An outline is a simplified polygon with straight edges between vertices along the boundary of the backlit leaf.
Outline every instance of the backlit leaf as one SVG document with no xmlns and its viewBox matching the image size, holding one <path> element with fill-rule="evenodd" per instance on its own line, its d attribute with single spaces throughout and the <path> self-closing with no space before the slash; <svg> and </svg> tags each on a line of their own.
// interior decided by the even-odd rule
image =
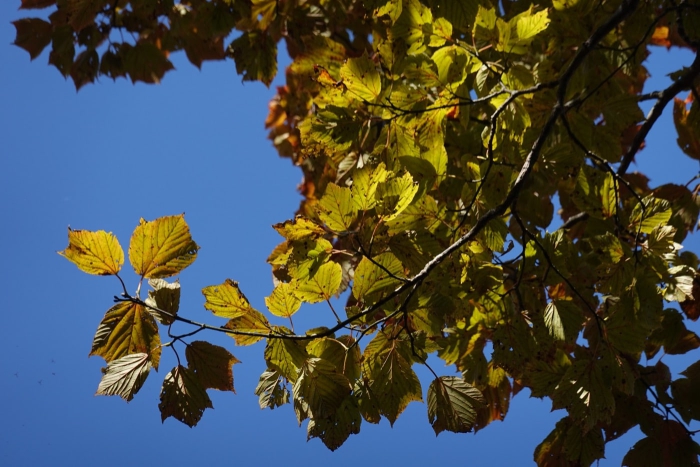
<svg viewBox="0 0 700 467">
<path fill-rule="evenodd" d="M 230 391 L 235 392 L 232 366 L 240 361 L 224 348 L 204 341 L 194 341 L 187 346 L 185 353 L 189 368 L 196 376 L 198 380 L 205 389 L 211 388 L 223 391 Z"/>
<path fill-rule="evenodd" d="M 301 301 L 294 293 L 289 283 L 280 282 L 275 288 L 270 296 L 265 298 L 265 303 L 269 311 L 276 316 L 287 318 L 291 317 L 301 307 Z"/>
<path fill-rule="evenodd" d="M 78 268 L 87 273 L 98 275 L 110 275 L 117 274 L 120 270 L 124 261 L 124 253 L 116 237 L 112 234 L 101 230 L 96 232 L 81 230 L 73 230 L 69 228 L 68 233 L 69 246 L 64 250 L 57 253 L 74 263 Z"/>
<path fill-rule="evenodd" d="M 259 382 L 255 390 L 255 394 L 259 396 L 259 405 L 261 409 L 268 408 L 273 409 L 289 402 L 289 392 L 284 382 L 284 378 L 279 372 L 267 369 L 260 377 Z"/>
<path fill-rule="evenodd" d="M 229 45 L 228 50 L 229 54 L 234 58 L 237 72 L 242 76 L 244 81 L 260 81 L 269 86 L 277 73 L 277 47 L 276 42 L 265 33 L 261 31 L 246 31 Z"/>
<path fill-rule="evenodd" d="M 441 377 L 434 379 L 428 389 L 427 403 L 428 407 L 428 418 L 436 434 L 446 430 L 457 433 L 470 432 L 476 420 L 476 408 L 481 407 L 485 402 L 480 391 L 460 378 L 456 377 Z"/>
<path fill-rule="evenodd" d="M 343 232 L 349 230 L 356 216 L 357 211 L 352 199 L 351 189 L 333 184 L 329 184 L 324 194 L 319 201 L 318 205 L 319 217 L 329 228 L 337 232 Z"/>
<path fill-rule="evenodd" d="M 402 177 L 393 178 L 385 182 L 378 185 L 376 193 L 377 203 L 377 211 L 383 215 L 385 221 L 389 221 L 395 218 L 408 207 L 413 200 L 418 190 L 419 186 L 413 179 L 410 173 L 406 172 Z"/>
<path fill-rule="evenodd" d="M 129 250 L 130 261 L 136 273 L 147 278 L 159 278 L 168 277 L 179 273 L 193 262 L 196 258 L 199 247 L 191 238 L 189 228 L 184 219 L 184 215 L 163 217 L 152 221 L 146 221 L 142 218 L 132 235 Z"/>
<path fill-rule="evenodd" d="M 376 192 L 378 184 L 385 181 L 388 173 L 383 162 L 376 167 L 364 166 L 362 169 L 356 169 L 353 173 L 353 184 L 351 188 L 351 198 L 357 209 L 364 211 L 372 209 L 376 204 Z"/>
<path fill-rule="evenodd" d="M 346 377 L 336 371 L 333 365 L 319 358 L 310 358 L 303 364 L 298 378 L 294 384 L 293 389 L 294 400 L 303 400 L 308 406 L 313 418 L 320 418 L 332 416 L 350 393 L 351 387 Z"/>
<path fill-rule="evenodd" d="M 193 371 L 183 366 L 179 365 L 165 376 L 160 397 L 159 407 L 162 421 L 169 417 L 172 417 L 191 427 L 195 427 L 203 415 L 204 410 L 213 407 L 204 387 Z"/>
<path fill-rule="evenodd" d="M 307 440 L 313 438 L 320 438 L 326 447 L 332 451 L 334 451 L 344 443 L 350 435 L 359 433 L 362 420 L 357 401 L 354 397 L 349 396 L 345 398 L 343 402 L 337 410 L 331 416 L 323 418 L 318 417 L 312 418 L 309 422 L 307 429 Z"/>
<path fill-rule="evenodd" d="M 148 354 L 142 353 L 136 353 L 121 357 L 121 358 L 111 361 L 103 371 L 104 373 L 97 390 L 96 395 L 118 395 L 128 402 L 132 400 L 134 396 L 140 389 L 143 385 L 149 373 L 151 366 L 151 362 Z"/>
<path fill-rule="evenodd" d="M 558 340 L 565 340 L 565 336 L 564 327 L 557 307 L 555 302 L 551 300 L 547 305 L 544 312 L 544 321 L 551 336 Z"/>
<path fill-rule="evenodd" d="M 227 328 L 237 332 L 230 335 L 235 339 L 237 345 L 251 345 L 259 341 L 263 338 L 258 334 L 267 334 L 272 330 L 265 316 L 256 310 L 251 308 L 244 314 L 229 320 L 225 326 Z"/>
<path fill-rule="evenodd" d="M 279 339 L 268 339 L 265 351 L 265 358 L 270 369 L 276 370 L 289 381 L 293 382 L 297 381 L 298 373 L 308 356 L 304 347 L 303 343 L 295 340 Z"/>
<path fill-rule="evenodd" d="M 340 75 L 349 92 L 361 99 L 370 102 L 375 102 L 382 92 L 381 79 L 374 63 L 365 55 L 360 57 L 348 59 L 346 63 L 340 68 Z"/>
<path fill-rule="evenodd" d="M 156 322 L 152 315 L 142 305 L 129 302 L 120 302 L 108 310 L 97 329 L 92 345 L 90 356 L 96 355 L 102 357 L 109 362 L 131 354 L 144 353 L 149 356 L 151 365 L 157 370 L 161 352 L 160 340 Z"/>
<path fill-rule="evenodd" d="M 370 260 L 364 256 L 355 270 L 352 294 L 359 300 L 363 300 L 365 296 L 384 289 L 391 289 L 396 287 L 401 282 L 395 278 L 401 278 L 403 275 L 403 267 L 400 261 L 391 253 L 383 253 Z"/>
<path fill-rule="evenodd" d="M 226 279 L 225 283 L 218 285 L 205 287 L 202 292 L 206 299 L 204 307 L 209 310 L 217 316 L 230 319 L 244 315 L 253 309 L 245 296 L 240 290 L 238 283 L 230 279 Z"/>
<path fill-rule="evenodd" d="M 310 303 L 315 303 L 328 300 L 337 293 L 342 281 L 342 269 L 340 264 L 331 261 L 320 266 L 313 276 L 299 280 L 293 281 L 290 285 L 297 297 L 301 300 Z"/>
</svg>

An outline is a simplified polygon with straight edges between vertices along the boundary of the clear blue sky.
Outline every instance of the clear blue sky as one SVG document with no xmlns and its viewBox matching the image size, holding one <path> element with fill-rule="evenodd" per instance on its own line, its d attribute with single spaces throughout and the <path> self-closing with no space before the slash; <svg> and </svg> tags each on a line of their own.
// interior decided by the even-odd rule
<svg viewBox="0 0 700 467">
<path fill-rule="evenodd" d="M 238 349 L 227 336 L 204 336 L 229 348 L 243 363 L 234 367 L 237 395 L 210 391 L 215 410 L 208 410 L 197 428 L 190 429 L 171 418 L 162 425 L 157 405 L 162 378 L 176 362 L 170 351 L 164 351 L 160 372 L 152 372 L 144 388 L 129 405 L 115 397 L 93 397 L 104 361 L 87 357 L 96 326 L 120 289 L 116 279 L 85 275 L 54 252 L 67 246 L 67 228 L 114 231 L 125 249 L 140 216 L 148 219 L 185 212 L 194 238 L 202 247 L 197 261 L 180 276 L 183 292 L 181 314 L 214 323 L 218 320 L 202 308 L 201 287 L 236 279 L 256 309 L 265 310 L 263 298 L 272 290 L 270 270 L 264 259 L 281 239 L 270 225 L 292 217 L 300 198 L 295 189 L 301 174 L 286 160 L 280 159 L 266 138 L 263 123 L 274 88 L 252 83 L 242 84 L 232 63 L 205 63 L 201 72 L 187 62 L 183 54 L 173 57 L 177 70 L 168 74 L 159 87 L 105 79 L 76 93 L 71 81 L 65 81 L 47 62 L 47 51 L 32 63 L 25 51 L 11 45 L 15 32 L 9 21 L 26 15 L 16 10 L 20 0 L 4 0 L 0 5 L 0 242 L 3 247 L 0 281 L 3 289 L 0 381 L 3 409 L 0 419 L 0 464 L 10 466 L 73 465 L 221 465 L 259 463 L 291 466 L 330 462 L 336 465 L 430 465 L 437 462 L 503 466 L 532 464 L 533 448 L 547 435 L 564 412 L 550 413 L 550 402 L 528 398 L 527 390 L 515 397 L 505 423 L 495 423 L 475 436 L 444 433 L 436 438 L 427 420 L 425 404 L 412 403 L 392 429 L 385 420 L 378 426 L 366 424 L 333 454 L 318 440 L 306 441 L 306 427 L 298 428 L 291 406 L 261 412 L 253 391 L 264 368 L 263 344 Z M 653 186 L 674 180 L 685 182 L 698 171 L 697 163 L 686 158 L 676 147 L 671 115 L 667 110 L 639 159 L 641 168 L 651 172 Z M 689 63 L 690 55 L 659 50 L 652 56 L 650 90 L 666 84 L 665 71 Z M 605 465 L 618 465 L 637 432 L 609 445 Z M 329 318 L 325 309 L 307 308 L 305 324 L 314 325 Z M 680 370 L 699 357 L 696 350 L 673 368 Z M 137 285 L 128 265 L 124 269 L 132 290 Z M 686 246 L 699 253 L 700 242 L 694 237 Z M 417 368 L 427 391 L 429 376 Z"/>
</svg>

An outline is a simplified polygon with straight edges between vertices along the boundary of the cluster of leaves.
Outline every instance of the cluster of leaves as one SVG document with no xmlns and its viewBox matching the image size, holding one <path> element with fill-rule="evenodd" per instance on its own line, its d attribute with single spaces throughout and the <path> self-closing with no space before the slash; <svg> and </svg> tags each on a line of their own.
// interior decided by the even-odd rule
<svg viewBox="0 0 700 467">
<path fill-rule="evenodd" d="M 161 412 L 194 426 L 210 403 L 206 388 L 233 390 L 231 365 L 238 361 L 223 348 L 184 340 L 205 328 L 230 333 L 239 346 L 264 340 L 267 367 L 256 390 L 262 408 L 292 403 L 299 423 L 308 419 L 307 432 L 335 450 L 365 422 L 376 423 L 384 416 L 393 424 L 410 402 L 423 400 L 423 389 L 412 367 L 425 364 L 435 376 L 427 391 L 428 418 L 436 433 L 477 431 L 506 416 L 511 398 L 524 388 L 567 412 L 533 454 L 539 465 L 589 465 L 604 456 L 605 445 L 638 425 L 645 435 L 625 456 L 625 465 L 697 465 L 700 448 L 687 424 L 700 418 L 700 362 L 691 365 L 675 380 L 662 358 L 698 349 L 700 338 L 685 325 L 700 316 L 700 262 L 693 252 L 681 251 L 684 238 L 697 227 L 700 203 L 696 178 L 651 188 L 647 176 L 627 170 L 664 108 L 672 101 L 679 146 L 689 157 L 700 160 L 700 2 L 696 0 L 555 0 L 541 4 L 514 0 L 461 2 L 450 0 L 227 0 L 86 2 L 77 0 L 22 0 L 23 8 L 57 6 L 50 23 L 36 19 L 17 20 L 17 43 L 34 57 L 52 42 L 50 61 L 79 86 L 102 75 L 155 82 L 169 69 L 168 52 L 183 49 L 197 67 L 204 60 L 232 57 L 244 79 L 270 83 L 276 72 L 276 44 L 283 39 L 292 60 L 266 121 L 273 145 L 303 171 L 302 203 L 295 219 L 274 226 L 285 240 L 269 255 L 276 286 L 265 302 L 270 314 L 289 321 L 291 328 L 271 324 L 266 315 L 252 308 L 234 280 L 203 289 L 206 308 L 229 322 L 217 328 L 178 315 L 179 284 L 163 281 L 191 263 L 197 252 L 181 216 L 140 223 L 131 239 L 130 260 L 137 274 L 154 288 L 146 301 L 125 292 L 100 325 L 91 351 L 109 362 L 98 392 L 131 398 L 159 359 L 161 348 L 156 320 L 167 327 L 177 320 L 197 326 L 189 335 L 171 336 L 167 346 L 184 343 L 188 366 L 179 365 L 164 379 Z M 64 255 L 89 274 L 118 274 L 124 256 L 114 237 L 104 232 L 71 231 Z M 644 95 L 645 61 L 651 45 L 688 47 L 697 54 L 692 64 L 675 72 L 670 87 Z M 292 320 L 302 303 L 326 303 L 337 323 L 295 334 Z M 430 354 L 455 367 L 459 375 L 438 376 L 426 362 Z M 113 29 L 139 34 L 134 44 L 114 40 Z M 339 314 L 329 300 L 347 291 L 347 304 Z M 242 33 L 224 50 L 222 41 L 234 27 Z M 654 102 L 646 117 L 640 109 L 641 101 Z M 106 40 L 110 44 L 99 60 L 96 48 Z M 87 48 L 75 58 L 75 46 Z"/>
</svg>

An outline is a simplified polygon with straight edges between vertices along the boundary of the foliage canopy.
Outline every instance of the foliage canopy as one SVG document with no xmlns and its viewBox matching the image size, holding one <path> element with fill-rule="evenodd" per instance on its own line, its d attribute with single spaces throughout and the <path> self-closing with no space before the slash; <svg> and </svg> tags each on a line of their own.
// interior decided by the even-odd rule
<svg viewBox="0 0 700 467">
<path fill-rule="evenodd" d="M 164 377 L 160 413 L 194 427 L 211 404 L 206 389 L 234 391 L 232 366 L 239 361 L 226 349 L 191 337 L 205 329 L 227 332 L 239 346 L 264 341 L 266 368 L 255 391 L 263 409 L 292 403 L 299 423 L 308 420 L 307 433 L 335 450 L 365 422 L 377 424 L 383 416 L 393 424 L 410 402 L 424 400 L 434 433 L 477 431 L 506 416 L 511 398 L 524 388 L 567 413 L 533 453 L 538 465 L 589 465 L 604 456 L 606 444 L 638 425 L 645 435 L 625 456 L 624 465 L 697 465 L 700 448 L 687 424 L 700 418 L 700 363 L 694 363 L 675 380 L 661 357 L 683 354 L 700 347 L 700 338 L 685 326 L 700 317 L 698 257 L 681 246 L 697 225 L 700 211 L 697 177 L 651 188 L 647 176 L 628 169 L 664 108 L 671 104 L 681 150 L 700 161 L 700 0 L 555 0 L 538 3 L 522 1 L 384 0 L 21 0 L 23 9 L 53 8 L 47 19 L 29 18 L 15 21 L 16 43 L 34 58 L 50 45 L 49 61 L 79 89 L 101 76 L 156 83 L 173 67 L 168 54 L 182 49 L 197 67 L 204 61 L 232 58 L 243 79 L 270 84 L 277 71 L 277 44 L 283 40 L 292 59 L 265 121 L 275 148 L 303 171 L 303 201 L 295 218 L 273 226 L 284 239 L 269 256 L 275 287 L 265 302 L 269 314 L 255 310 L 233 279 L 203 289 L 206 310 L 229 321 L 220 326 L 194 322 L 179 311 L 180 283 L 165 281 L 193 263 L 199 250 L 182 215 L 139 222 L 130 241 L 128 258 L 139 280 L 137 292 L 130 296 L 121 276 L 124 250 L 112 233 L 69 230 L 69 246 L 60 253 L 86 273 L 117 276 L 124 290 L 99 325 L 90 353 L 108 361 L 97 393 L 132 399 L 160 358 L 163 347 L 175 349 L 179 364 Z M 685 47 L 696 52 L 694 63 L 673 73 L 670 87 L 643 94 L 650 46 Z M 293 320 L 303 303 L 327 303 L 338 324 L 295 334 Z M 457 369 L 457 374 L 439 375 L 426 362 L 431 354 Z M 414 365 L 426 365 L 435 376 L 426 392 L 414 372 Z M 176 320 L 196 326 L 188 335 L 172 335 L 170 327 Z M 347 291 L 345 309 L 336 311 L 329 301 Z M 639 106 L 644 100 L 654 103 L 646 117 Z M 142 299 L 141 284 L 147 278 L 150 289 Z M 184 345 L 186 366 L 176 350 Z"/>
</svg>

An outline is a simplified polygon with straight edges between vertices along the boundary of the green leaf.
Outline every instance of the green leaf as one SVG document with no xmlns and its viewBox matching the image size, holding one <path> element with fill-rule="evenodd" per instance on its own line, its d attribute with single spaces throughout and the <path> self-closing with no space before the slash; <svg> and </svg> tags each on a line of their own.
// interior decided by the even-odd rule
<svg viewBox="0 0 700 467">
<path fill-rule="evenodd" d="M 299 341 L 280 338 L 275 339 L 268 339 L 264 355 L 270 369 L 275 370 L 289 381 L 294 382 L 297 380 L 299 370 L 301 369 L 308 356 L 303 344 Z"/>
<path fill-rule="evenodd" d="M 649 197 L 644 199 L 644 209 L 640 203 L 636 204 L 630 216 L 630 229 L 635 233 L 638 229 L 642 233 L 647 234 L 651 233 L 653 229 L 667 224 L 671 217 L 672 213 L 669 203 L 665 200 Z"/>
<path fill-rule="evenodd" d="M 428 418 L 436 434 L 446 430 L 457 433 L 470 432 L 476 420 L 476 408 L 483 406 L 485 402 L 483 396 L 480 391 L 460 378 L 443 376 L 434 380 L 429 387 L 427 399 L 428 409 Z"/>
<path fill-rule="evenodd" d="M 307 344 L 307 348 L 308 354 L 314 357 L 320 358 L 335 365 L 336 371 L 345 375 L 351 382 L 359 379 L 361 375 L 359 346 L 355 345 L 355 341 L 349 334 L 335 339 L 327 337 L 313 340 Z"/>
<path fill-rule="evenodd" d="M 279 282 L 270 296 L 265 298 L 265 303 L 269 311 L 276 316 L 287 318 L 291 317 L 301 307 L 301 301 L 294 293 L 294 291 L 289 283 Z"/>
<path fill-rule="evenodd" d="M 379 183 L 386 181 L 388 173 L 384 163 L 380 163 L 377 167 L 365 166 L 360 169 L 355 169 L 353 173 L 353 183 L 351 189 L 351 198 L 358 210 L 362 211 L 366 211 L 375 207 L 376 203 L 376 191 Z"/>
<path fill-rule="evenodd" d="M 244 294 L 241 292 L 237 282 L 226 278 L 225 282 L 219 285 L 205 287 L 202 291 L 206 301 L 204 305 L 205 309 L 210 310 L 214 315 L 225 318 L 233 319 L 244 315 L 248 313 L 253 309 Z"/>
<path fill-rule="evenodd" d="M 381 78 L 374 63 L 369 59 L 366 53 L 360 57 L 348 59 L 344 65 L 340 68 L 340 76 L 349 92 L 361 99 L 368 102 L 376 102 L 381 94 Z"/>
<path fill-rule="evenodd" d="M 328 300 L 339 291 L 342 280 L 342 269 L 340 264 L 331 261 L 320 266 L 316 272 L 310 277 L 298 280 L 294 280 L 290 285 L 297 297 L 301 300 L 310 303 L 315 303 Z"/>
<path fill-rule="evenodd" d="M 334 451 L 344 443 L 350 435 L 359 433 L 362 420 L 357 401 L 354 397 L 348 396 L 343 402 L 333 415 L 325 418 L 314 418 L 310 420 L 307 429 L 307 440 L 313 438 L 320 438 L 326 447 L 332 451 Z"/>
<path fill-rule="evenodd" d="M 273 228 L 281 235 L 288 240 L 303 240 L 316 238 L 325 234 L 325 232 L 323 228 L 310 220 L 300 216 L 298 216 L 293 220 L 273 225 Z"/>
<path fill-rule="evenodd" d="M 164 311 L 166 313 L 150 308 L 146 308 L 159 322 L 165 325 L 171 325 L 175 320 L 174 316 L 178 314 L 180 299 L 180 284 L 178 281 L 170 283 L 162 279 L 150 279 L 148 283 L 154 289 L 148 292 L 148 297 L 144 302 L 149 306 L 157 308 Z"/>
<path fill-rule="evenodd" d="M 319 358 L 309 358 L 302 366 L 298 377 L 293 387 L 293 396 L 295 401 L 300 400 L 308 405 L 308 409 L 314 419 L 333 416 L 351 391 L 350 383 L 344 375 L 337 373 L 334 365 Z"/>
<path fill-rule="evenodd" d="M 92 345 L 90 356 L 96 355 L 102 357 L 109 362 L 131 354 L 144 353 L 148 355 L 152 366 L 157 369 L 161 352 L 161 348 L 157 325 L 154 318 L 142 305 L 131 302 L 120 302 L 107 311 L 96 332 Z"/>
<path fill-rule="evenodd" d="M 424 25 L 430 25 L 432 21 L 432 14 L 429 8 L 421 4 L 419 0 L 405 0 L 401 14 L 391 28 L 389 37 L 393 42 L 400 38 L 409 46 L 406 54 L 415 56 L 425 51 L 426 34 L 424 31 Z"/>
<path fill-rule="evenodd" d="M 64 250 L 57 253 L 72 262 L 81 270 L 89 274 L 100 275 L 113 275 L 119 273 L 124 261 L 124 253 L 116 237 L 112 234 L 101 230 L 96 232 L 81 230 L 72 230 L 69 226 L 68 233 L 69 246 Z"/>
<path fill-rule="evenodd" d="M 400 261 L 391 253 L 387 252 L 379 255 L 371 260 L 364 256 L 356 268 L 354 276 L 353 296 L 359 300 L 364 300 L 367 295 L 386 289 L 394 288 L 401 282 L 394 277 L 403 278 L 403 267 Z"/>
<path fill-rule="evenodd" d="M 439 80 L 444 85 L 450 84 L 457 85 L 461 84 L 466 78 L 467 65 L 469 61 L 469 56 L 464 48 L 453 45 L 443 47 L 435 51 L 431 58 L 437 67 Z"/>
<path fill-rule="evenodd" d="M 415 183 L 411 174 L 407 172 L 403 176 L 390 179 L 385 182 L 378 185 L 376 193 L 377 203 L 377 212 L 384 216 L 384 220 L 387 221 L 394 219 L 410 205 L 418 191 L 419 185 Z"/>
<path fill-rule="evenodd" d="M 204 341 L 195 341 L 187 345 L 185 353 L 188 363 L 189 368 L 196 376 L 198 380 L 205 389 L 215 389 L 223 391 L 231 391 L 235 393 L 232 366 L 240 361 L 224 348 Z"/>
<path fill-rule="evenodd" d="M 555 301 L 550 301 L 545 308 L 544 317 L 545 324 L 551 336 L 557 340 L 565 341 L 565 336 L 564 327 L 557 307 Z"/>
<path fill-rule="evenodd" d="M 228 50 L 229 55 L 234 58 L 237 72 L 242 76 L 243 81 L 260 81 L 269 86 L 277 73 L 277 47 L 276 43 L 267 33 L 260 31 L 246 31 L 229 45 Z"/>
<path fill-rule="evenodd" d="M 143 385 L 149 373 L 151 367 L 151 363 L 149 355 L 145 353 L 134 353 L 111 361 L 103 372 L 104 374 L 97 390 L 96 395 L 118 395 L 128 402 L 132 400 L 134 396 L 140 389 Z"/>
<path fill-rule="evenodd" d="M 184 215 L 157 218 L 153 221 L 146 221 L 142 218 L 132 235 L 129 250 L 129 259 L 137 275 L 148 278 L 163 278 L 178 274 L 195 260 L 199 246 L 192 240 L 188 226 L 184 219 Z"/>
<path fill-rule="evenodd" d="M 349 230 L 356 217 L 357 211 L 352 199 L 352 194 L 349 188 L 339 186 L 332 183 L 328 185 L 324 194 L 317 205 L 320 219 L 332 230 L 336 232 L 343 232 Z"/>
<path fill-rule="evenodd" d="M 369 382 L 369 392 L 377 408 L 382 415 L 386 416 L 392 426 L 398 417 L 411 401 L 422 401 L 422 391 L 420 382 L 411 367 L 410 356 L 410 344 L 397 340 L 388 340 L 384 332 L 379 332 L 366 348 L 364 354 L 363 369 L 363 375 Z"/>
<path fill-rule="evenodd" d="M 213 408 L 212 403 L 198 377 L 193 371 L 179 364 L 165 377 L 160 397 L 159 407 L 162 421 L 169 417 L 172 417 L 191 427 L 195 427 L 200 420 L 206 408 Z"/>
</svg>

